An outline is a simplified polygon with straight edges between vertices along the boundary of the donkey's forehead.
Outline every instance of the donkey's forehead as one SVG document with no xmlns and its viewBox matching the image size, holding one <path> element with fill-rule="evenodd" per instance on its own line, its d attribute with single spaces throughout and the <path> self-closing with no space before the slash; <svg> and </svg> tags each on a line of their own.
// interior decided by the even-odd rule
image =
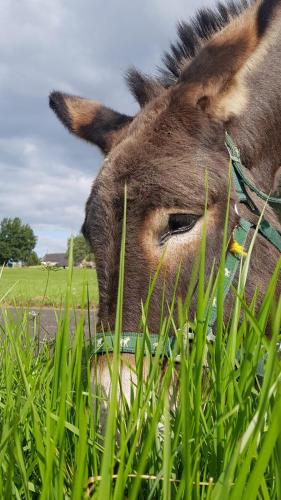
<svg viewBox="0 0 281 500">
<path fill-rule="evenodd" d="M 169 108 L 171 96 L 171 89 L 165 89 L 160 96 L 154 98 L 143 108 L 139 111 L 124 132 L 124 134 L 120 136 L 120 141 L 117 141 L 115 145 L 112 149 L 109 155 L 110 159 L 112 159 L 122 150 L 126 152 L 129 148 L 131 155 L 132 153 L 131 148 L 132 144 L 136 145 L 135 151 L 137 151 L 141 143 L 149 137 L 149 141 L 157 140 L 158 131 L 155 127 L 156 123 L 167 123 L 168 117 L 166 112 Z"/>
<path fill-rule="evenodd" d="M 106 191 L 110 191 L 112 196 L 119 198 L 123 197 L 125 182 L 127 185 L 128 199 L 137 200 L 146 204 L 151 198 L 161 206 L 167 201 L 168 206 L 180 206 L 180 199 L 183 207 L 190 199 L 194 204 L 198 199 L 200 204 L 205 198 L 204 190 L 206 169 L 210 167 L 210 176 L 215 180 L 214 187 L 218 185 L 216 171 L 222 160 L 217 151 L 212 151 L 206 147 L 199 128 L 193 130 L 193 125 L 196 121 L 196 110 L 192 110 L 192 115 L 189 116 L 190 111 L 187 107 L 187 116 L 182 117 L 182 110 L 171 104 L 172 89 L 168 89 L 160 96 L 154 99 L 136 116 L 118 143 L 112 149 L 105 159 L 99 176 Z"/>
<path fill-rule="evenodd" d="M 135 175 L 144 168 L 144 162 L 148 168 L 148 164 L 161 155 L 161 149 L 159 146 L 160 136 L 159 131 L 155 130 L 155 125 L 161 113 L 160 109 L 154 109 L 150 109 L 140 113 L 136 116 L 128 128 L 126 132 L 115 145 L 104 160 L 101 171 L 101 175 L 105 178 L 110 178 L 117 181 L 125 176 L 129 177 L 131 173 Z M 164 123 L 165 119 L 163 116 L 162 122 Z"/>
<path fill-rule="evenodd" d="M 160 95 L 154 98 L 143 108 L 140 111 L 135 117 L 128 129 L 128 134 L 137 132 L 145 127 L 153 126 L 154 121 L 161 116 L 169 107 L 172 93 L 172 89 L 163 89 Z"/>
<path fill-rule="evenodd" d="M 151 208 L 161 207 L 172 208 L 176 207 L 192 209 L 199 212 L 204 208 L 206 194 L 205 189 L 205 170 L 200 167 L 200 162 L 190 162 L 188 157 L 178 156 L 171 157 L 161 154 L 161 149 L 155 154 L 154 158 L 149 157 L 144 145 L 140 153 L 133 157 L 117 156 L 114 161 L 109 158 L 105 160 L 103 168 L 99 177 L 98 188 L 100 200 L 110 198 L 115 206 L 123 206 L 124 188 L 126 183 L 128 205 L 145 211 Z M 216 175 L 210 171 L 209 198 L 211 204 L 216 202 L 223 191 L 222 186 L 222 176 L 219 181 Z"/>
</svg>

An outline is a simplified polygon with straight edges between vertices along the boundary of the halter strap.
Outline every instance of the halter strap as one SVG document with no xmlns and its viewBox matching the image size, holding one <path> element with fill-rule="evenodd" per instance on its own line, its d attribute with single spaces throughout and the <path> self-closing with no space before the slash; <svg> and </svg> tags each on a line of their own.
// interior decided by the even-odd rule
<svg viewBox="0 0 281 500">
<path fill-rule="evenodd" d="M 164 342 L 159 335 L 154 334 L 147 335 L 148 342 L 144 343 L 148 347 L 148 351 L 152 356 L 155 355 L 158 348 L 160 349 L 160 353 L 168 356 L 173 351 L 176 339 L 175 337 L 167 337 Z M 120 353 L 136 354 L 138 347 L 140 348 L 143 337 L 143 334 L 139 332 L 120 332 Z M 99 354 L 112 353 L 114 350 L 114 340 L 115 332 L 107 332 L 105 333 L 96 333 L 93 343 L 92 355 Z M 158 344 L 162 344 L 160 348 Z"/>
<path fill-rule="evenodd" d="M 265 193 L 256 187 L 252 181 L 245 176 L 244 172 L 244 168 L 241 162 L 240 154 L 239 150 L 234 143 L 230 135 L 227 132 L 225 135 L 225 144 L 232 162 L 233 168 L 235 175 L 236 179 L 234 179 L 237 194 L 241 202 L 248 200 L 248 195 L 242 187 L 242 194 L 240 190 L 241 186 L 245 185 L 260 198 L 270 204 L 274 204 L 281 205 L 281 198 L 275 197 L 270 196 Z M 237 185 L 237 177 L 239 181 Z"/>
<path fill-rule="evenodd" d="M 228 251 L 225 262 L 224 276 L 223 293 L 223 299 L 225 300 L 235 276 L 237 271 L 238 266 L 240 261 L 240 257 L 236 254 L 230 251 Z M 233 237 L 236 242 L 243 248 L 244 247 L 252 225 L 249 221 L 240 217 L 239 224 L 235 228 L 233 232 Z M 211 311 L 209 319 L 208 327 L 209 335 L 211 335 L 213 326 L 216 320 L 217 314 L 217 307 L 216 296 L 211 306 Z"/>
<path fill-rule="evenodd" d="M 226 133 L 225 144 L 231 160 L 232 168 L 233 180 L 237 195 L 240 203 L 246 204 L 251 211 L 260 217 L 260 212 L 247 192 L 245 186 L 249 187 L 251 191 L 255 193 L 259 198 L 269 203 L 270 204 L 281 205 L 281 198 L 273 197 L 267 195 L 256 187 L 246 176 L 244 173 L 244 168 L 241 162 L 239 149 L 235 145 L 230 135 Z M 281 235 L 279 231 L 273 228 L 273 227 L 263 216 L 258 228 L 258 232 L 272 244 L 281 253 Z M 242 219 L 240 219 L 239 224 L 241 224 Z"/>
</svg>

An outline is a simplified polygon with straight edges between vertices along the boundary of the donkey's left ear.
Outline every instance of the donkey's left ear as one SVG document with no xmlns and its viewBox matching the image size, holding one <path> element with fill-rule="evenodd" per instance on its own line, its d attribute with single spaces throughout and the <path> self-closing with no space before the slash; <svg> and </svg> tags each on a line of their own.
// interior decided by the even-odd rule
<svg viewBox="0 0 281 500">
<path fill-rule="evenodd" d="M 211 115 L 223 121 L 227 120 L 233 116 L 238 115 L 245 109 L 248 99 L 247 85 L 245 76 L 249 67 L 253 70 L 259 64 L 264 54 L 260 53 L 259 48 L 265 41 L 274 18 L 273 13 L 278 4 L 277 0 L 265 0 L 246 9 L 237 19 L 233 19 L 230 24 L 215 35 L 206 44 L 183 72 L 180 85 L 189 103 L 202 109 Z"/>
<path fill-rule="evenodd" d="M 72 133 L 83 139 L 92 143 L 98 146 L 104 154 L 108 153 L 132 120 L 133 118 L 119 113 L 104 106 L 98 102 L 54 91 L 49 95 L 49 103 L 51 107 L 65 127 Z"/>
</svg>

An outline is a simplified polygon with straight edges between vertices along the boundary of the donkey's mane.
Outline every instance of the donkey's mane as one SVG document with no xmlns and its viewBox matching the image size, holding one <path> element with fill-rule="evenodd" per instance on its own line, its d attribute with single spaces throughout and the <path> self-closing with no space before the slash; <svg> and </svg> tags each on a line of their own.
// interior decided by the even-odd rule
<svg viewBox="0 0 281 500">
<path fill-rule="evenodd" d="M 127 82 L 131 91 L 138 101 L 140 101 L 141 87 L 146 86 L 150 92 L 154 85 L 160 85 L 167 88 L 174 84 L 179 78 L 185 64 L 197 55 L 203 43 L 210 39 L 214 34 L 224 28 L 233 18 L 237 17 L 256 0 L 238 0 L 237 2 L 230 0 L 225 3 L 219 2 L 215 8 L 208 8 L 200 9 L 194 17 L 188 22 L 183 21 L 178 23 L 177 30 L 178 40 L 170 45 L 170 50 L 164 53 L 162 60 L 165 68 L 157 67 L 159 75 L 155 78 L 150 77 L 133 68 L 129 70 L 126 76 Z"/>
</svg>

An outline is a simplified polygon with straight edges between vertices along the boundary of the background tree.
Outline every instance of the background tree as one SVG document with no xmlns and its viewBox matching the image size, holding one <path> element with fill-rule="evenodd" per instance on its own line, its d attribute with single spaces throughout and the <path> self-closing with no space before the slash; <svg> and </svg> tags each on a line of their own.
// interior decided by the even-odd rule
<svg viewBox="0 0 281 500">
<path fill-rule="evenodd" d="M 17 218 L 5 218 L 1 221 L 0 228 L 0 265 L 11 259 L 15 261 L 22 261 L 25 263 L 29 259 L 36 244 L 37 239 L 31 227 L 27 224 L 23 224 L 20 218 L 16 217 Z"/>
<path fill-rule="evenodd" d="M 36 266 L 41 264 L 41 262 L 36 252 L 34 251 L 32 251 L 29 257 L 25 263 L 28 266 Z"/>
<path fill-rule="evenodd" d="M 88 261 L 92 261 L 94 260 L 94 256 L 91 252 L 91 251 L 90 247 L 88 243 L 85 239 L 83 235 L 78 235 L 73 237 L 73 259 L 75 264 L 77 264 L 83 261 L 84 260 Z M 72 238 L 69 238 L 67 244 L 67 258 L 69 255 L 70 243 Z"/>
</svg>

